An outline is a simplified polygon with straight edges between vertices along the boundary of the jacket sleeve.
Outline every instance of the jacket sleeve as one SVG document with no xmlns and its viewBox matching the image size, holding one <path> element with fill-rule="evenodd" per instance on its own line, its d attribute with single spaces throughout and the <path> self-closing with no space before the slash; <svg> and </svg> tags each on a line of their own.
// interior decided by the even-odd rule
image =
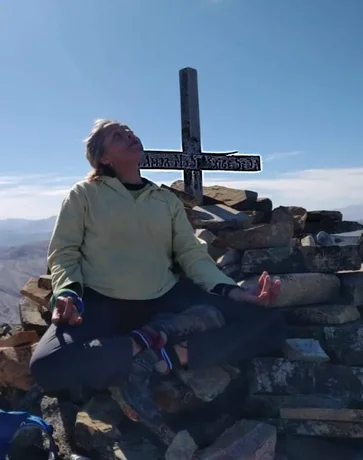
<svg viewBox="0 0 363 460">
<path fill-rule="evenodd" d="M 206 250 L 205 245 L 199 242 L 188 219 L 182 203 L 177 197 L 173 195 L 172 199 L 173 215 L 173 220 L 172 224 L 173 230 L 173 252 L 175 260 L 180 266 L 187 277 L 207 291 L 211 292 L 216 285 L 220 284 L 237 285 L 234 281 L 223 273 L 217 266 Z"/>
<path fill-rule="evenodd" d="M 83 295 L 83 279 L 81 269 L 81 246 L 83 241 L 85 228 L 84 223 L 87 204 L 85 195 L 83 191 L 80 187 L 74 186 L 64 200 L 61 207 L 50 242 L 47 262 L 51 273 L 53 293 L 66 288 L 76 291 L 78 295 Z"/>
</svg>

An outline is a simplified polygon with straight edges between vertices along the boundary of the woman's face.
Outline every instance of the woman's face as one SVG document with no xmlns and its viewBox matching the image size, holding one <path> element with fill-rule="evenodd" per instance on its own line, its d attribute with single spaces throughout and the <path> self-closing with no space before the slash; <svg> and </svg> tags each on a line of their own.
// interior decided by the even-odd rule
<svg viewBox="0 0 363 460">
<path fill-rule="evenodd" d="M 138 165 L 143 155 L 143 146 L 139 138 L 132 132 L 128 126 L 114 123 L 104 127 L 104 153 L 101 160 L 102 164 L 111 165 L 117 168 L 118 164 L 121 168 L 126 163 L 134 163 Z"/>
</svg>

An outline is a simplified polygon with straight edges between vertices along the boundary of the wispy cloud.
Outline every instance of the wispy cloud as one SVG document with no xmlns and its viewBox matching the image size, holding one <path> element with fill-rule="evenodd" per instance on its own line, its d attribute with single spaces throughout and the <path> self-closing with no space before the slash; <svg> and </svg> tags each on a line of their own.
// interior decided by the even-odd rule
<svg viewBox="0 0 363 460">
<path fill-rule="evenodd" d="M 310 210 L 317 209 L 332 209 L 344 207 L 350 205 L 363 204 L 363 167 L 358 168 L 342 168 L 308 169 L 295 172 L 290 172 L 276 175 L 272 178 L 266 178 L 264 174 L 245 177 L 247 174 L 239 173 L 227 176 L 214 174 L 212 179 L 208 179 L 208 175 L 206 173 L 204 182 L 206 185 L 216 183 L 240 189 L 248 189 L 257 191 L 260 197 L 264 196 L 272 199 L 274 206 L 283 205 L 291 205 L 302 206 Z"/>
<path fill-rule="evenodd" d="M 74 183 L 84 178 L 80 176 L 73 176 L 61 177 L 56 175 L 36 174 L 38 175 L 0 176 L 0 219 L 21 217 L 31 219 L 35 219 L 48 217 L 57 213 L 61 203 L 67 192 Z"/>
<path fill-rule="evenodd" d="M 270 177 L 264 173 L 251 175 L 242 173 L 204 173 L 204 185 L 220 184 L 239 189 L 248 189 L 257 191 L 260 197 L 264 196 L 272 199 L 274 206 L 285 205 L 294 205 L 301 206 L 311 209 L 333 209 L 363 204 L 363 167 L 359 168 L 321 169 L 308 169 L 300 171 L 280 174 Z M 0 219 L 19 217 L 33 219 L 47 217 L 58 213 L 60 205 L 70 187 L 85 176 L 58 177 L 55 175 L 39 175 L 35 176 L 0 176 Z M 173 172 L 156 172 L 144 171 L 145 175 L 158 184 L 165 183 L 170 185 L 174 180 L 181 178 L 181 173 Z"/>
<path fill-rule="evenodd" d="M 263 159 L 264 161 L 268 161 L 285 158 L 288 157 L 299 155 L 303 153 L 302 151 L 288 151 L 286 152 L 279 152 L 273 153 L 269 155 L 264 156 Z"/>
</svg>

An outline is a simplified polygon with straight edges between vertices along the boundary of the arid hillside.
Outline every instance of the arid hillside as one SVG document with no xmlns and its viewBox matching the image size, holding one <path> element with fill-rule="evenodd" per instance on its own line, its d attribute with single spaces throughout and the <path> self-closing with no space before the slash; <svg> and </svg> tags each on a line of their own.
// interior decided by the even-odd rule
<svg viewBox="0 0 363 460">
<path fill-rule="evenodd" d="M 20 290 L 30 277 L 34 276 L 38 276 L 46 272 L 46 257 L 48 241 L 41 241 L 17 246 L 0 248 L 0 323 L 19 323 L 18 305 L 20 294 Z"/>
</svg>

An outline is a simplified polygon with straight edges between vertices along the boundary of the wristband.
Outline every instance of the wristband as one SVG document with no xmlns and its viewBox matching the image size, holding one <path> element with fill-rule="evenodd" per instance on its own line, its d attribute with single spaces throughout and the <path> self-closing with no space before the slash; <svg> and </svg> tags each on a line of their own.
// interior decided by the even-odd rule
<svg viewBox="0 0 363 460">
<path fill-rule="evenodd" d="M 243 287 L 238 285 L 224 284 L 223 285 L 222 283 L 215 286 L 211 293 L 219 295 L 225 297 L 229 297 L 230 292 L 235 289 L 238 289 L 242 291 L 246 291 L 247 290 Z"/>
<path fill-rule="evenodd" d="M 61 296 L 70 297 L 72 298 L 73 302 L 73 303 L 77 308 L 79 314 L 81 317 L 84 311 L 84 303 L 81 297 L 79 296 L 74 292 L 70 290 L 64 289 L 62 289 L 53 294 L 53 295 L 50 301 L 50 310 L 53 311 L 57 298 Z"/>
<path fill-rule="evenodd" d="M 237 285 L 226 285 L 228 284 L 224 285 L 222 291 L 221 295 L 224 297 L 229 297 L 229 295 L 232 290 L 239 289 L 239 286 Z"/>
</svg>

